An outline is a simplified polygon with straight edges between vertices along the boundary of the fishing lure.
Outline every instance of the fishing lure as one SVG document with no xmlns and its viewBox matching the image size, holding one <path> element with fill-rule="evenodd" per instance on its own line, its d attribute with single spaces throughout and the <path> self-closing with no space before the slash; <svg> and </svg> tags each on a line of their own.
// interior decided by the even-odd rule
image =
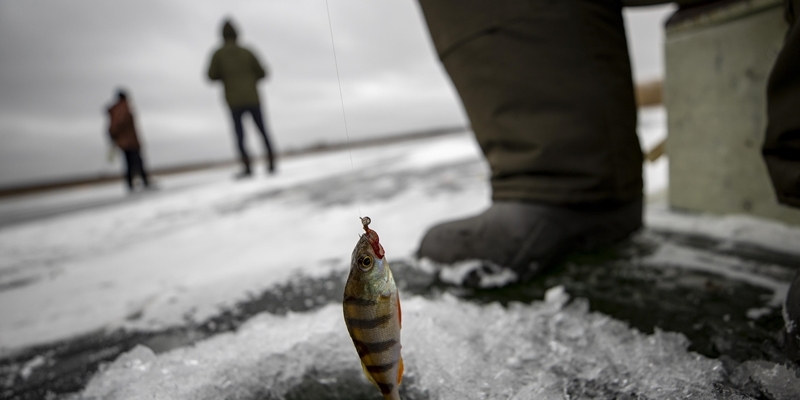
<svg viewBox="0 0 800 400">
<path fill-rule="evenodd" d="M 398 388 L 402 380 L 403 372 L 403 361 L 401 355 L 400 333 L 401 325 L 401 307 L 396 286 L 377 233 L 368 227 L 371 221 L 368 216 L 360 219 L 366 234 L 361 235 L 352 253 L 350 273 L 344 290 L 343 307 L 345 323 L 361 361 L 362 368 L 366 376 L 381 392 L 386 400 L 400 400 Z"/>
</svg>

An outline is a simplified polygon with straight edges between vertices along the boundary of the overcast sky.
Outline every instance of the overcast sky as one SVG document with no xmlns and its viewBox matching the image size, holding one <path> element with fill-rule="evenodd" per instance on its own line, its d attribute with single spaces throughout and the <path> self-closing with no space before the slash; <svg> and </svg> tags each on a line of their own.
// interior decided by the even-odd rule
<svg viewBox="0 0 800 400">
<path fill-rule="evenodd" d="M 314 143 L 345 141 L 345 135 L 325 0 L 218 1 L 194 0 L 111 2 L 103 0 L 0 0 L 0 186 L 120 171 L 120 158 L 108 163 L 105 111 L 117 86 L 128 88 L 136 112 L 146 163 L 154 167 L 234 158 L 234 149 L 229 112 L 224 102 L 221 85 L 209 83 L 205 76 L 211 52 L 220 44 L 221 20 L 230 16 L 239 28 L 239 43 L 252 49 L 270 71 L 270 79 L 259 86 L 271 134 L 279 150 L 306 146 Z M 455 91 L 437 59 L 418 6 L 415 0 L 328 0 L 349 131 L 351 139 L 441 127 L 463 126 L 468 123 Z M 625 11 L 636 80 L 646 80 L 662 76 L 662 22 L 670 10 L 669 6 Z M 245 127 L 252 153 L 262 154 L 248 118 Z"/>
</svg>

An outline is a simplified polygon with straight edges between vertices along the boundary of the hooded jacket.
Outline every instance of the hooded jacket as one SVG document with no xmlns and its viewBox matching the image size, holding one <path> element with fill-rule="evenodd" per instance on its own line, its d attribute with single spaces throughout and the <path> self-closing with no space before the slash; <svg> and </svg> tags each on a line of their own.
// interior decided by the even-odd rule
<svg viewBox="0 0 800 400">
<path fill-rule="evenodd" d="M 213 54 L 208 71 L 208 77 L 212 80 L 220 80 L 224 83 L 226 101 L 231 108 L 259 105 L 260 101 L 256 85 L 258 80 L 266 77 L 266 71 L 252 52 L 236 44 L 236 33 L 229 21 L 223 28 L 223 37 L 226 43 Z"/>
</svg>

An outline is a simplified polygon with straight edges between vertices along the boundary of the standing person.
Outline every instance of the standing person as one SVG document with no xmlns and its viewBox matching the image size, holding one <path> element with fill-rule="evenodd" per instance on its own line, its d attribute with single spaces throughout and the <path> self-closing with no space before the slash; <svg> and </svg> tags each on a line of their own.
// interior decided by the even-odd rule
<svg viewBox="0 0 800 400">
<path fill-rule="evenodd" d="M 642 226 L 642 153 L 636 132 L 636 108 L 632 75 L 620 0 L 419 0 L 438 55 L 460 96 L 471 123 L 471 127 L 491 168 L 492 206 L 477 216 L 431 227 L 420 244 L 419 255 L 446 265 L 465 260 L 479 260 L 514 270 L 522 280 L 536 276 L 566 252 L 613 243 L 626 237 Z"/>
<path fill-rule="evenodd" d="M 642 153 L 636 133 L 637 112 L 622 7 L 670 2 L 659 0 L 419 0 L 437 53 L 460 96 L 474 132 L 491 169 L 492 205 L 484 212 L 470 218 L 440 224 L 429 229 L 420 243 L 418 255 L 446 265 L 471 259 L 513 269 L 522 280 L 534 277 L 566 253 L 582 249 L 592 249 L 619 241 L 642 226 Z M 798 59 L 800 40 L 795 23 L 770 82 L 768 139 L 765 148 L 770 171 L 782 171 L 783 185 L 792 187 L 784 197 L 800 199 L 800 149 L 790 155 L 787 149 L 797 144 L 798 121 L 796 79 L 800 73 L 789 61 Z M 681 7 L 696 5 L 709 0 L 677 0 Z M 788 9 L 797 8 L 798 0 L 786 0 Z"/>
<path fill-rule="evenodd" d="M 126 177 L 128 186 L 131 193 L 134 189 L 134 176 L 139 174 L 145 188 L 149 188 L 150 186 L 147 173 L 141 155 L 141 146 L 138 139 L 133 115 L 128 101 L 126 92 L 122 89 L 117 89 L 117 102 L 107 109 L 109 117 L 109 125 L 108 132 L 110 137 L 113 142 L 125 155 L 127 168 Z"/>
<path fill-rule="evenodd" d="M 475 135 L 491 168 L 492 206 L 477 216 L 434 226 L 424 235 L 417 255 L 446 265 L 467 260 L 478 260 L 513 269 L 521 280 L 534 277 L 567 252 L 606 245 L 624 238 L 642 226 L 642 155 L 636 134 L 636 108 L 622 10 L 623 6 L 650 5 L 671 1 L 652 0 L 419 0 L 438 55 L 461 97 Z M 800 0 L 784 0 L 786 19 L 790 26 L 783 48 L 771 72 L 766 94 L 768 120 L 763 153 L 779 203 L 800 208 L 800 20 Z M 800 362 L 800 272 L 790 287 L 785 306 L 787 352 L 793 360 Z M 710 0 L 676 0 L 681 7 L 699 5 Z"/>
<path fill-rule="evenodd" d="M 267 155 L 268 171 L 271 175 L 275 170 L 275 164 L 272 150 L 262 114 L 258 91 L 256 85 L 259 80 L 266 77 L 267 73 L 259 61 L 251 51 L 237 44 L 237 33 L 230 20 L 226 20 L 223 26 L 222 33 L 224 45 L 213 53 L 208 71 L 208 77 L 212 80 L 221 80 L 224 84 L 226 100 L 230 108 L 235 130 L 240 157 L 244 170 L 235 176 L 239 178 L 250 177 L 252 173 L 249 157 L 245 146 L 242 119 L 243 113 L 250 113 L 263 138 Z"/>
</svg>

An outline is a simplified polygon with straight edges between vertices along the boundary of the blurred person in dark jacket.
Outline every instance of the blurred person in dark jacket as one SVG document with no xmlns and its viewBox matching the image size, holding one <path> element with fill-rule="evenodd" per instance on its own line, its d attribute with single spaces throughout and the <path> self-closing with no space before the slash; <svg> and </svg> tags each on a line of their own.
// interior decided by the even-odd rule
<svg viewBox="0 0 800 400">
<path fill-rule="evenodd" d="M 134 191 L 134 179 L 135 175 L 140 175 L 144 188 L 150 188 L 148 177 L 141 155 L 141 146 L 138 138 L 133 114 L 127 97 L 127 93 L 122 89 L 118 89 L 117 94 L 117 101 L 111 106 L 107 110 L 109 117 L 109 125 L 108 132 L 111 139 L 116 146 L 124 153 L 127 167 L 126 177 L 128 186 L 130 191 Z"/>
<path fill-rule="evenodd" d="M 239 178 L 250 177 L 252 173 L 250 159 L 245 146 L 242 119 L 243 114 L 250 113 L 263 138 L 267 155 L 268 173 L 275 173 L 275 163 L 273 153 L 261 109 L 261 105 L 257 88 L 257 82 L 267 76 L 265 69 L 253 53 L 249 50 L 237 44 L 237 33 L 230 20 L 226 20 L 223 26 L 222 33 L 225 44 L 214 52 L 208 70 L 208 77 L 212 80 L 219 80 L 223 82 L 226 102 L 230 107 L 243 169 L 236 177 Z"/>
</svg>

